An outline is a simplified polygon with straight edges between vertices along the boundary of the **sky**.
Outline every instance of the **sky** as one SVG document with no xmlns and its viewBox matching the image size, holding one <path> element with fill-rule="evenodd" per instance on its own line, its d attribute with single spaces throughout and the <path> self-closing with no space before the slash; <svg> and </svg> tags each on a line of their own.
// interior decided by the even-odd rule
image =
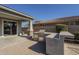
<svg viewBox="0 0 79 59">
<path fill-rule="evenodd" d="M 8 7 L 16 10 L 24 13 L 27 15 L 29 15 L 34 16 L 32 17 L 36 20 L 34 21 L 45 20 L 52 20 L 58 18 L 70 16 L 79 16 L 79 5 L 75 4 L 8 4 L 6 5 L 5 3 L 5 6 L 9 6 Z"/>
</svg>

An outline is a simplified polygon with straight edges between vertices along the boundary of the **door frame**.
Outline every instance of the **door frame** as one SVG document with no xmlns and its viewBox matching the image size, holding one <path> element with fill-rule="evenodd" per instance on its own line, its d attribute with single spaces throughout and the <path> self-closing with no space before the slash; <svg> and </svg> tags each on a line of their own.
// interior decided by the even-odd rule
<svg viewBox="0 0 79 59">
<path fill-rule="evenodd" d="M 12 20 L 5 20 L 7 19 L 3 20 L 2 18 L 2 36 L 5 36 L 4 31 L 4 21 L 15 22 L 16 22 L 16 34 L 15 35 L 19 34 L 18 33 L 18 21 Z"/>
</svg>

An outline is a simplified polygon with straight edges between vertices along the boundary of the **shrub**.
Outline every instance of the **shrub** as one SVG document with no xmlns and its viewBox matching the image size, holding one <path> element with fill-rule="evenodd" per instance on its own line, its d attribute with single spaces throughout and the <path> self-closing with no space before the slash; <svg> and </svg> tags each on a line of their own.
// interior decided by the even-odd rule
<svg viewBox="0 0 79 59">
<path fill-rule="evenodd" d="M 56 27 L 56 32 L 59 33 L 62 31 L 68 31 L 67 25 L 61 24 L 57 24 Z"/>
</svg>

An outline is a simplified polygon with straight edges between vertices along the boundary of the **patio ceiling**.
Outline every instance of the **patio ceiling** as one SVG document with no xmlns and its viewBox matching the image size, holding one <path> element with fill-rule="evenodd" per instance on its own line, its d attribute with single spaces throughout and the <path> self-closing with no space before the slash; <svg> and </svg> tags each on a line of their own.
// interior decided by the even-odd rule
<svg viewBox="0 0 79 59">
<path fill-rule="evenodd" d="M 3 18 L 11 19 L 16 20 L 32 20 L 34 19 L 30 16 L 24 14 L 20 12 L 17 12 L 17 11 L 4 6 L 0 5 L 0 17 Z"/>
<path fill-rule="evenodd" d="M 0 16 L 1 18 L 5 18 L 15 20 L 27 20 L 27 21 L 32 19 L 21 17 L 16 15 L 3 12 L 0 12 Z"/>
</svg>

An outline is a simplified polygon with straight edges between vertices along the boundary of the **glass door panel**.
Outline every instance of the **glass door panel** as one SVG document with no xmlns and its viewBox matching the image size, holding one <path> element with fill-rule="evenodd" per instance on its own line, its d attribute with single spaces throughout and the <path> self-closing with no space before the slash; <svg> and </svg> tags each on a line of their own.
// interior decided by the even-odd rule
<svg viewBox="0 0 79 59">
<path fill-rule="evenodd" d="M 12 35 L 16 34 L 16 31 L 17 27 L 16 22 L 4 21 L 4 34 Z"/>
</svg>

